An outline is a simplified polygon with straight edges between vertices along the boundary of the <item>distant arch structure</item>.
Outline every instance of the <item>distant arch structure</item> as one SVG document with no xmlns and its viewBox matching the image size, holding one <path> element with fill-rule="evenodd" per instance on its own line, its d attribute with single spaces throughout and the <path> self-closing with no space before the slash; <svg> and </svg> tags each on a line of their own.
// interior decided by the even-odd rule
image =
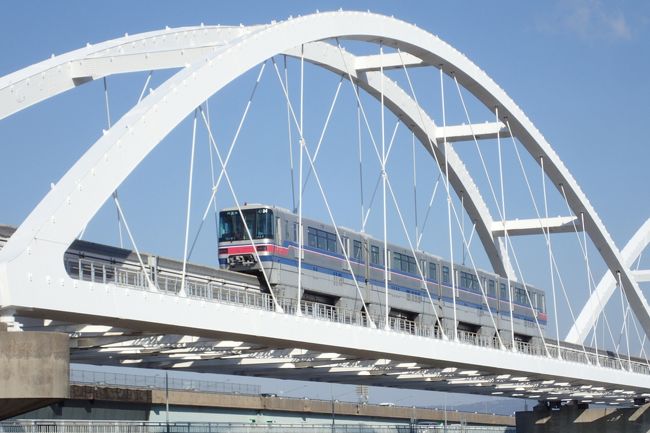
<svg viewBox="0 0 650 433">
<path fill-rule="evenodd" d="M 462 54 L 435 36 L 415 26 L 393 18 L 370 13 L 341 11 L 314 14 L 264 25 L 232 27 L 204 26 L 169 29 L 124 37 L 79 49 L 30 66 L 0 79 L 0 119 L 89 81 L 114 74 L 180 67 L 178 72 L 124 115 L 83 155 L 32 211 L 0 252 L 0 304 L 35 309 L 81 312 L 112 316 L 120 313 L 113 304 L 95 302 L 93 291 L 81 292 L 74 299 L 62 298 L 51 288 L 75 286 L 62 265 L 63 253 L 112 193 L 159 142 L 185 117 L 210 96 L 253 67 L 278 54 L 300 55 L 311 62 L 340 73 L 344 70 L 338 50 L 326 42 L 338 38 L 378 43 L 399 49 L 403 56 L 355 56 L 346 54 L 352 68 L 349 77 L 375 97 L 379 94 L 379 82 L 384 81 L 385 105 L 408 125 L 423 144 L 431 142 L 440 162 L 449 161 L 449 181 L 456 193 L 465 197 L 463 203 L 495 271 L 504 276 L 515 276 L 503 248 L 502 236 L 573 230 L 577 217 L 537 219 L 526 221 L 497 221 L 491 215 L 478 189 L 458 155 L 451 149 L 445 154 L 440 145 L 443 141 L 466 140 L 475 135 L 492 137 L 512 132 L 535 161 L 544 160 L 543 169 L 556 188 L 563 190 L 572 213 L 577 216 L 612 274 L 620 276 L 623 291 L 646 334 L 650 336 L 650 315 L 648 305 L 634 276 L 587 198 L 551 146 L 518 106 L 491 78 Z M 453 77 L 487 107 L 499 115 L 498 121 L 473 130 L 465 125 L 437 127 L 408 94 L 381 77 L 379 71 L 403 66 L 432 66 Z M 504 131 L 506 120 L 511 128 Z"/>
</svg>

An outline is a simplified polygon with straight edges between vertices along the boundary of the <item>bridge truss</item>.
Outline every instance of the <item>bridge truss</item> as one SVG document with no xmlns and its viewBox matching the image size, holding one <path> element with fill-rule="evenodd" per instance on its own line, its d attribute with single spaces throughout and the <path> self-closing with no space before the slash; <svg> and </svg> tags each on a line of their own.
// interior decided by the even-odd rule
<svg viewBox="0 0 650 433">
<path fill-rule="evenodd" d="M 0 303 L 3 321 L 22 329 L 58 329 L 73 336 L 72 361 L 167 368 L 473 393 L 550 400 L 602 401 L 619 405 L 646 398 L 650 389 L 650 368 L 644 359 L 623 355 L 583 346 L 615 288 L 620 288 L 644 335 L 650 331 L 650 313 L 638 282 L 647 281 L 648 271 L 632 271 L 629 266 L 648 244 L 647 223 L 623 252 L 619 252 L 591 204 L 549 143 L 505 92 L 465 56 L 430 33 L 393 18 L 368 13 L 343 11 L 316 14 L 264 25 L 245 27 L 198 26 L 126 36 L 60 55 L 0 78 L 0 119 L 89 82 L 118 74 L 175 69 L 179 71 L 146 96 L 144 89 L 136 105 L 108 129 L 49 191 L 16 231 L 8 230 L 0 256 Z M 422 144 L 446 194 L 451 257 L 453 261 L 452 227 L 461 222 L 453 201 L 459 202 L 472 226 L 471 234 L 461 231 L 463 255 L 475 233 L 494 272 L 507 279 L 523 280 L 511 238 L 543 236 L 548 249 L 552 282 L 557 269 L 551 249 L 551 234 L 574 233 L 584 236 L 583 253 L 587 258 L 587 236 L 610 272 L 592 295 L 566 339 L 573 345 L 561 343 L 557 323 L 555 339 L 541 335 L 543 349 L 536 352 L 515 341 L 514 333 L 487 338 L 460 332 L 455 319 L 446 332 L 405 330 L 391 325 L 387 307 L 383 323 L 365 322 L 340 314 L 323 314 L 299 299 L 286 303 L 271 292 L 261 301 L 240 295 L 245 286 L 221 279 L 203 281 L 207 290 L 197 290 L 188 267 L 188 227 L 182 256 L 179 289 L 170 291 L 148 278 L 148 254 L 131 254 L 135 279 L 120 284 L 115 277 L 121 270 L 93 272 L 90 278 L 75 278 L 64 267 L 66 254 L 96 213 L 113 197 L 120 215 L 124 216 L 115 192 L 148 155 L 188 116 L 206 127 L 224 179 L 238 207 L 239 203 L 227 169 L 230 152 L 220 154 L 210 128 L 205 101 L 251 69 L 259 70 L 253 94 L 266 67 L 273 70 L 281 85 L 289 128 L 297 137 L 301 165 L 296 206 L 302 216 L 303 166 L 316 178 L 332 224 L 336 225 L 314 161 L 321 142 L 308 143 L 303 125 L 302 75 L 305 62 L 315 65 L 353 84 L 360 125 L 368 122 L 359 91 L 377 100 L 381 117 L 381 140 L 369 133 L 379 164 L 386 236 L 386 208 L 391 196 L 399 212 L 386 169 L 391 148 L 385 131 L 384 106 Z M 501 178 L 501 200 L 493 188 L 481 191 L 455 143 L 494 141 L 515 140 L 542 172 L 544 201 L 547 183 L 556 189 L 571 215 L 551 218 L 535 205 L 533 218 L 507 219 Z M 450 126 L 445 119 L 444 80 L 469 94 L 494 117 L 487 123 L 465 122 Z M 438 70 L 442 97 L 441 121 L 437 125 L 428 103 L 414 91 L 409 70 Z M 296 59 L 300 67 L 300 104 L 292 104 L 286 72 L 283 78 L 278 67 L 279 57 Z M 404 71 L 403 87 L 389 74 Z M 412 250 L 419 247 L 418 231 L 414 242 L 406 235 Z M 358 45 L 374 47 L 373 55 L 365 48 L 353 54 Z M 491 208 L 484 199 L 491 194 L 495 201 Z"/>
</svg>

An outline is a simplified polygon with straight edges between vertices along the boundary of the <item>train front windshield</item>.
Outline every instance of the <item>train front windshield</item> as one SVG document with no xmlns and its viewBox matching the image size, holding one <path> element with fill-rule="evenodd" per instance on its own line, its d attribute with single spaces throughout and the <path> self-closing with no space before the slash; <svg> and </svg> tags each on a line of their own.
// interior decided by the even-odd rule
<svg viewBox="0 0 650 433">
<path fill-rule="evenodd" d="M 253 239 L 272 239 L 274 226 L 273 221 L 273 214 L 272 210 L 263 208 L 257 209 L 248 209 L 242 210 L 246 224 Z M 230 210 L 220 212 L 219 225 L 219 242 L 249 240 L 245 226 L 238 210 Z"/>
</svg>

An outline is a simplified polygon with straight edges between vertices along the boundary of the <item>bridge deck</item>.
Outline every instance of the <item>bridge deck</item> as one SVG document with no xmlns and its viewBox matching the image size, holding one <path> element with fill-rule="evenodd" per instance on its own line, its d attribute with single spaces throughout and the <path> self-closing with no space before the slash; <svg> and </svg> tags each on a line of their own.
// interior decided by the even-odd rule
<svg viewBox="0 0 650 433">
<path fill-rule="evenodd" d="M 521 341 L 514 347 L 500 347 L 497 339 L 459 330 L 456 341 L 447 340 L 438 331 L 404 319 L 391 318 L 387 328 L 380 317 L 373 318 L 374 325 L 363 314 L 320 303 L 280 299 L 283 312 L 275 312 L 269 295 L 261 292 L 257 278 L 204 266 L 189 265 L 186 283 L 187 296 L 179 297 L 181 283 L 180 262 L 160 259 L 154 288 L 150 287 L 132 251 L 77 241 L 65 256 L 65 270 L 75 281 L 73 290 L 96 298 L 98 311 L 95 315 L 68 308 L 15 308 L 26 330 L 56 329 L 70 333 L 73 338 L 71 361 L 76 362 L 178 369 L 350 383 L 552 400 L 564 399 L 615 404 L 628 403 L 647 396 L 650 389 L 650 368 L 641 360 L 549 341 L 546 350 Z M 0 232 L 6 239 L 12 230 L 4 226 Z M 101 307 L 112 304 L 108 311 Z"/>
</svg>

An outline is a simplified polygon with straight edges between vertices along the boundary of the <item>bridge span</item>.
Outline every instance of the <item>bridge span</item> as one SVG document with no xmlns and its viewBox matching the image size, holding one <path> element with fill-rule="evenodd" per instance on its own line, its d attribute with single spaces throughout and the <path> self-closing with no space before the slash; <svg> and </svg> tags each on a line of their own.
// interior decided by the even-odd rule
<svg viewBox="0 0 650 433">
<path fill-rule="evenodd" d="M 648 225 L 621 254 L 593 206 L 554 149 L 516 103 L 483 70 L 439 38 L 402 20 L 370 13 L 341 11 L 315 14 L 257 26 L 201 26 L 162 30 L 117 38 L 56 56 L 0 78 L 0 120 L 68 91 L 102 80 L 108 127 L 51 189 L 17 228 L 0 227 L 0 320 L 12 331 L 60 331 L 71 336 L 70 360 L 81 363 L 172 369 L 537 399 L 553 406 L 566 402 L 630 405 L 645 403 L 650 395 L 650 364 L 645 348 L 650 330 L 650 308 L 640 286 L 650 279 L 648 270 L 630 268 L 650 241 Z M 117 192 L 146 158 L 187 117 L 193 121 L 183 250 L 175 261 L 139 251 Z M 254 221 L 245 217 L 229 161 L 266 69 L 278 79 L 283 124 L 288 123 L 291 220 L 270 220 L 260 236 L 250 228 Z M 242 226 L 227 241 L 248 249 L 250 257 L 238 264 L 255 265 L 255 276 L 192 263 L 191 217 L 195 215 L 198 237 L 218 194 L 231 197 L 232 224 Z M 336 275 L 359 300 L 361 309 L 307 298 L 307 252 L 313 246 L 339 259 Z M 207 101 L 254 69 L 258 71 L 228 149 L 216 141 Z M 588 300 L 577 321 L 573 316 L 569 342 L 562 341 L 558 304 L 565 299 L 571 316 L 576 289 L 564 281 L 554 242 L 560 234 L 575 234 L 575 254 L 585 267 L 581 290 Z M 305 63 L 322 73 L 334 74 L 336 91 L 319 136 L 311 137 L 303 124 Z M 351 118 L 357 121 L 354 140 L 336 139 L 348 153 L 323 167 L 316 161 L 343 83 L 350 83 Z M 259 255 L 261 243 L 272 232 L 293 236 L 291 245 L 272 244 L 291 251 L 295 280 L 282 282 L 293 290 L 284 292 L 269 279 Z M 88 225 L 107 203 L 117 210 L 121 243 L 123 227 L 132 246 L 127 249 L 81 241 Z M 112 123 L 107 77 L 149 72 L 136 104 Z M 350 209 L 344 195 L 355 189 L 338 173 L 347 158 L 359 173 L 361 223 L 354 231 L 338 225 L 336 209 Z M 197 128 L 207 136 L 210 167 L 207 207 L 192 206 Z M 520 193 L 533 202 L 525 209 L 517 196 L 506 205 L 503 158 L 505 140 L 512 144 L 510 159 L 522 173 L 508 184 L 522 186 Z M 549 286 L 545 292 L 530 285 L 516 253 L 536 249 L 539 255 L 531 261 L 534 274 L 542 261 L 548 266 Z M 420 309 L 391 314 L 389 291 L 393 276 L 410 280 L 403 305 L 412 306 L 415 295 Z M 318 228 L 304 226 L 303 203 L 310 175 L 321 214 L 330 218 Z M 415 92 L 415 71 L 434 71 L 441 108 L 432 110 L 426 95 Z M 389 174 L 412 179 L 414 238 L 395 193 L 400 184 Z M 448 257 L 443 260 L 425 252 L 422 236 L 443 233 L 448 241 Z M 604 310 L 614 292 L 620 294 L 622 328 L 617 339 Z M 416 186 L 418 168 L 426 171 L 432 191 L 423 222 Z M 463 295 L 470 292 L 479 331 L 463 324 Z M 245 186 L 264 186 L 265 179 L 252 177 L 254 157 L 239 165 Z M 425 226 L 439 186 L 444 195 L 436 230 Z M 377 288 L 372 291 L 357 281 L 364 256 L 361 239 L 366 243 L 366 284 L 372 267 Z M 149 87 L 154 70 L 176 71 L 156 88 Z M 445 93 L 445 84 L 459 92 L 454 120 Z M 602 286 L 597 286 L 592 270 L 597 259 L 607 275 Z M 369 170 L 376 186 L 369 204 L 363 184 Z M 629 337 L 635 329 L 642 350 L 633 358 Z M 379 125 L 369 125 L 366 96 L 376 111 Z M 374 222 L 368 223 L 376 194 L 383 197 Z M 490 271 L 481 271 L 474 254 L 478 248 Z M 471 161 L 461 143 L 474 144 L 477 153 Z M 400 124 L 407 134 L 391 153 Z M 600 331 L 607 330 L 612 343 L 598 345 Z M 391 139 L 386 127 L 386 110 L 395 124 Z M 277 99 L 264 114 L 270 119 L 277 112 Z M 401 248 L 397 251 L 388 239 L 399 234 Z M 301 89 L 298 102 L 288 85 Z M 550 218 L 549 208 L 566 213 Z M 430 247 L 445 243 L 424 238 Z M 438 298 L 429 289 L 434 284 L 440 289 Z M 478 105 L 482 118 L 469 114 Z M 328 174 L 333 197 L 326 194 Z M 429 322 L 411 319 L 421 313 Z M 492 151 L 491 164 L 482 152 Z M 349 123 L 339 128 L 349 135 Z M 533 188 L 532 177 L 542 181 Z M 264 143 L 279 142 L 264 136 Z"/>
<path fill-rule="evenodd" d="M 642 359 L 632 358 L 624 361 L 608 352 L 550 340 L 552 358 L 538 345 L 520 342 L 514 347 L 501 348 L 496 338 L 458 330 L 456 341 L 444 339 L 443 334 L 409 320 L 390 317 L 389 329 L 384 329 L 380 316 L 374 318 L 375 327 L 361 313 L 303 300 L 300 304 L 301 316 L 296 316 L 297 306 L 293 299 L 279 299 L 283 312 L 276 312 L 270 294 L 263 292 L 257 277 L 204 266 L 188 265 L 186 277 L 187 296 L 180 296 L 182 262 L 141 254 L 145 263 L 157 263 L 142 269 L 133 251 L 77 240 L 65 254 L 65 267 L 77 288 L 86 287 L 90 295 L 104 298 L 98 305 L 109 304 L 110 310 L 100 310 L 92 314 L 72 311 L 59 312 L 42 309 L 16 309 L 14 313 L 25 331 L 60 331 L 71 335 L 71 362 L 272 377 L 281 379 L 308 380 L 534 399 L 549 401 L 591 401 L 601 403 L 634 403 L 649 397 L 644 384 L 650 379 L 650 368 Z M 0 246 L 8 239 L 14 228 L 0 225 Z M 214 328 L 200 328 L 196 318 L 207 320 Z M 148 281 L 155 281 L 156 290 L 149 287 Z M 170 315 L 160 314 L 159 306 Z"/>
</svg>

